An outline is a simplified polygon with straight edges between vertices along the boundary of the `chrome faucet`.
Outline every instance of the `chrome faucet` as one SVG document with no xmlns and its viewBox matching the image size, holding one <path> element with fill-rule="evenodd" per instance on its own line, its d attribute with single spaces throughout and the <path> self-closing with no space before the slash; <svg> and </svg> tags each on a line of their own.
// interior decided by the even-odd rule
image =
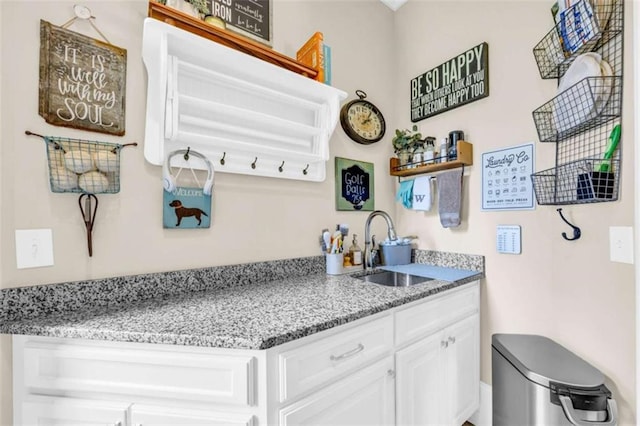
<svg viewBox="0 0 640 426">
<path fill-rule="evenodd" d="M 387 224 L 388 228 L 388 238 L 391 240 L 397 240 L 397 237 L 393 222 L 390 216 L 385 212 L 380 210 L 376 210 L 371 213 L 368 217 L 365 223 L 365 239 L 364 262 L 364 270 L 369 271 L 374 267 L 373 262 L 371 238 L 370 227 L 371 222 L 374 217 L 378 216 L 382 216 L 385 220 Z"/>
</svg>

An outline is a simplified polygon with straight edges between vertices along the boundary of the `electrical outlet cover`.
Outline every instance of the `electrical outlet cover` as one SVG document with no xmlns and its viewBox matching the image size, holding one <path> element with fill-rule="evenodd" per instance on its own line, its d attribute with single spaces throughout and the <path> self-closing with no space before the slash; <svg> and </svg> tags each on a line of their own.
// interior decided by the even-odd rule
<svg viewBox="0 0 640 426">
<path fill-rule="evenodd" d="M 27 230 L 15 230 L 16 254 L 17 269 L 30 268 L 48 266 L 54 265 L 53 252 L 52 229 L 31 229 Z"/>
<path fill-rule="evenodd" d="M 610 229 L 610 261 L 633 264 L 634 260 L 633 233 L 633 227 L 616 227 L 612 226 Z"/>
</svg>

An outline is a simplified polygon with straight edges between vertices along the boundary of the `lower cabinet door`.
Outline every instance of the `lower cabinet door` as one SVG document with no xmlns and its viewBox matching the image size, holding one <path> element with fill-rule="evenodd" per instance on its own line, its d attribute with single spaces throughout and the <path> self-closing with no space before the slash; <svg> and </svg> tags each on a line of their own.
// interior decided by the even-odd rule
<svg viewBox="0 0 640 426">
<path fill-rule="evenodd" d="M 206 411 L 191 409 L 168 408 L 162 407 L 133 404 L 130 409 L 131 426 L 194 426 L 198 425 L 219 426 L 252 426 L 257 424 L 253 415 L 249 413 L 245 414 L 237 413 Z"/>
<path fill-rule="evenodd" d="M 90 401 L 59 397 L 34 397 L 33 400 L 24 401 L 19 408 L 19 412 L 14 414 L 16 425 L 27 426 L 43 425 L 50 426 L 126 426 L 126 414 L 129 404 L 108 402 Z"/>
<path fill-rule="evenodd" d="M 396 353 L 396 369 L 397 373 L 396 388 L 396 417 L 398 425 L 418 425 L 422 426 L 447 424 L 448 389 L 444 389 L 446 360 L 443 356 L 443 347 L 442 332 L 438 332 L 421 340 Z"/>
<path fill-rule="evenodd" d="M 282 426 L 305 425 L 338 425 L 342 426 L 361 425 L 369 426 L 394 424 L 394 372 L 393 358 L 390 356 L 339 381 L 307 397 L 280 410 L 278 423 Z"/>
<path fill-rule="evenodd" d="M 475 314 L 451 326 L 445 330 L 447 338 L 451 343 L 447 350 L 450 362 L 449 366 L 449 382 L 452 387 L 451 411 L 453 425 L 462 425 L 479 407 L 480 383 L 479 325 L 479 315 Z"/>
</svg>

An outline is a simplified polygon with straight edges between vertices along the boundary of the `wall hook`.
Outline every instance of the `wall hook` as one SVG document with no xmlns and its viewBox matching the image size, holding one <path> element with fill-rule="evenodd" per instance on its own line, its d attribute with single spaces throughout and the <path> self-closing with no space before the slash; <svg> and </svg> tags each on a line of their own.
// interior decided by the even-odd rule
<svg viewBox="0 0 640 426">
<path fill-rule="evenodd" d="M 307 164 L 305 168 L 303 170 L 303 174 L 305 175 L 309 174 L 308 173 L 309 164 Z"/>
<path fill-rule="evenodd" d="M 185 152 L 184 157 L 185 161 L 189 161 L 190 146 L 189 148 L 188 146 L 186 153 Z"/>
<path fill-rule="evenodd" d="M 280 165 L 278 169 L 280 171 L 278 172 L 283 172 L 283 167 L 285 163 L 285 161 L 283 161 L 281 165 Z"/>
<path fill-rule="evenodd" d="M 223 155 L 221 159 L 220 160 L 220 164 L 222 165 L 226 164 L 225 163 L 226 152 L 223 152 Z"/>
<path fill-rule="evenodd" d="M 561 219 L 573 229 L 573 238 L 569 238 L 565 232 L 562 232 L 562 235 L 565 240 L 572 241 L 579 239 L 581 236 L 581 231 L 579 227 L 573 225 L 569 222 L 567 220 L 562 213 L 562 208 L 558 208 L 557 211 L 559 212 Z"/>
<path fill-rule="evenodd" d="M 254 161 L 251 165 L 251 168 L 254 169 L 256 168 L 256 165 L 258 157 L 255 157 Z"/>
</svg>

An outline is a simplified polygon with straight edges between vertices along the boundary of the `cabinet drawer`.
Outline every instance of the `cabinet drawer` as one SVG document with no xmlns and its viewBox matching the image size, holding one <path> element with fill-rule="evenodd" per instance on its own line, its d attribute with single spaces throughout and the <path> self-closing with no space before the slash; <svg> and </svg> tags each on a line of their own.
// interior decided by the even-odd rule
<svg viewBox="0 0 640 426">
<path fill-rule="evenodd" d="M 122 396 L 130 401 L 147 400 L 156 398 L 241 405 L 255 405 L 256 359 L 252 356 L 211 354 L 204 351 L 146 349 L 124 344 L 111 345 L 103 343 L 34 338 L 26 340 L 23 348 L 24 368 L 23 374 L 25 390 L 32 394 L 79 396 L 86 398 L 100 398 L 106 394 Z"/>
<path fill-rule="evenodd" d="M 395 321 L 396 333 L 396 344 L 400 345 L 445 327 L 453 322 L 479 310 L 479 286 L 477 283 L 468 288 L 460 290 L 452 290 L 444 295 L 439 297 L 427 299 L 423 302 L 397 312 Z"/>
<path fill-rule="evenodd" d="M 393 316 L 386 316 L 370 322 L 313 342 L 292 350 L 284 352 L 278 355 L 278 362 L 280 374 L 279 395 L 280 403 L 307 391 L 333 381 L 337 377 L 361 367 L 390 351 L 393 346 Z"/>
</svg>

